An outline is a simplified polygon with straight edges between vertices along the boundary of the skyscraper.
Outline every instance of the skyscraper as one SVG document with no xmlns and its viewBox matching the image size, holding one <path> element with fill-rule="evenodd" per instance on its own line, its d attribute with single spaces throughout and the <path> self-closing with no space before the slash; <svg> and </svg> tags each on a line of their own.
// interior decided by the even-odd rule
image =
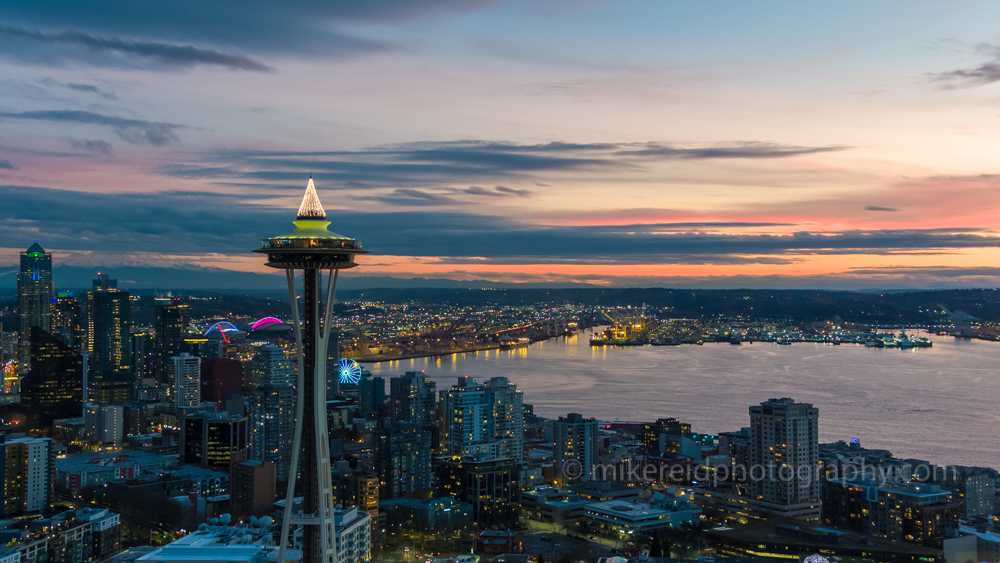
<svg viewBox="0 0 1000 563">
<path fill-rule="evenodd" d="M 327 373 L 326 366 L 336 283 L 340 270 L 356 266 L 354 259 L 357 254 L 364 253 L 358 240 L 331 233 L 311 176 L 296 218 L 294 231 L 286 235 L 263 240 L 257 252 L 267 254 L 269 267 L 285 269 L 296 336 L 299 371 L 297 390 L 297 424 L 290 475 L 300 470 L 303 500 L 300 511 L 294 514 L 295 480 L 290 478 L 279 544 L 278 563 L 285 563 L 292 524 L 303 527 L 302 561 L 312 563 L 336 563 L 338 550 L 336 542 L 335 515 L 330 479 L 331 473 L 326 415 Z M 302 320 L 300 325 L 296 295 L 295 269 L 304 269 L 303 281 Z M 320 294 L 322 283 L 321 270 L 330 270 L 324 306 L 320 309 Z"/>
<path fill-rule="evenodd" d="M 132 312 L 129 292 L 117 290 L 117 281 L 99 273 L 99 278 L 93 282 L 93 290 L 88 293 L 88 351 L 89 359 L 87 385 L 87 399 L 94 402 L 107 401 L 114 404 L 121 404 L 132 399 L 136 383 L 132 371 Z"/>
<path fill-rule="evenodd" d="M 444 434 L 442 438 L 447 452 L 452 455 L 474 455 L 484 459 L 495 458 L 511 458 L 519 463 L 523 458 L 523 396 L 506 377 L 495 377 L 485 384 L 477 384 L 469 376 L 458 377 L 458 383 L 442 393 L 443 403 Z"/>
<path fill-rule="evenodd" d="M 181 416 L 181 437 L 179 447 L 182 462 L 198 465 L 204 468 L 228 472 L 233 459 L 244 459 L 248 448 L 247 417 L 235 416 L 225 412 L 189 412 Z"/>
<path fill-rule="evenodd" d="M 368 418 L 378 417 L 381 410 L 385 402 L 385 384 L 383 378 L 364 374 L 358 382 L 359 406 L 361 416 Z"/>
<path fill-rule="evenodd" d="M 28 376 L 21 380 L 21 404 L 33 410 L 43 417 L 50 420 L 54 419 L 79 417 L 83 407 L 83 361 L 82 356 L 66 344 L 36 325 L 30 328 L 31 369 Z"/>
<path fill-rule="evenodd" d="M 171 358 L 168 367 L 168 400 L 177 408 L 196 406 L 201 403 L 201 358 L 183 352 L 176 356 Z"/>
<path fill-rule="evenodd" d="M 186 348 L 184 340 L 187 335 L 190 322 L 190 311 L 187 305 L 180 304 L 156 305 L 154 325 L 154 346 L 156 358 L 154 369 L 154 375 L 158 383 L 165 383 L 167 380 L 170 358 L 177 356 L 182 352 L 191 352 Z"/>
<path fill-rule="evenodd" d="M 817 522 L 820 517 L 821 498 L 820 493 L 818 433 L 818 410 L 808 403 L 798 403 L 789 397 L 769 400 L 749 409 L 751 425 L 751 443 L 750 450 L 751 472 L 758 471 L 758 475 L 751 475 L 751 494 L 761 509 L 777 516 L 784 516 Z"/>
<path fill-rule="evenodd" d="M 17 279 L 18 311 L 19 317 L 19 356 L 25 365 L 30 359 L 30 327 L 37 326 L 48 332 L 51 328 L 50 321 L 50 302 L 53 291 L 51 254 L 44 251 L 36 240 L 26 251 L 20 253 L 20 267 Z"/>
<path fill-rule="evenodd" d="M 505 377 L 494 377 L 489 380 L 486 385 L 490 419 L 489 431 L 492 438 L 500 443 L 498 457 L 510 457 L 519 463 L 523 458 L 524 413 L 523 404 L 523 394 Z"/>
<path fill-rule="evenodd" d="M 426 424 L 434 422 L 436 418 L 437 401 L 436 384 L 422 372 L 406 372 L 404 376 L 390 378 L 390 412 L 394 421 L 418 424 Z"/>
<path fill-rule="evenodd" d="M 83 320 L 82 305 L 80 301 L 74 298 L 73 294 L 68 292 L 59 292 L 52 301 L 50 309 L 50 323 L 51 329 L 50 334 L 75 350 L 80 350 L 85 343 L 85 332 L 83 328 Z"/>
<path fill-rule="evenodd" d="M 583 418 L 579 413 L 570 413 L 565 417 L 560 417 L 554 422 L 553 429 L 554 438 L 553 463 L 555 470 L 568 480 L 591 480 L 597 462 L 598 444 L 598 431 L 596 418 Z"/>
<path fill-rule="evenodd" d="M 401 498 L 410 493 L 431 490 L 433 483 L 431 460 L 431 433 L 417 426 L 406 424 L 396 424 L 375 434 L 375 468 L 380 480 L 380 490 L 379 495 L 381 499 Z"/>
<path fill-rule="evenodd" d="M 275 463 L 277 483 L 288 483 L 295 426 L 295 412 L 296 390 L 289 385 L 280 386 L 261 386 L 252 390 L 250 398 L 249 420 L 250 442 L 250 459 Z"/>
<path fill-rule="evenodd" d="M 295 375 L 292 361 L 286 357 L 284 349 L 271 344 L 265 344 L 254 354 L 251 366 L 251 389 L 264 386 L 286 385 L 295 386 Z"/>
<path fill-rule="evenodd" d="M 243 367 L 239 360 L 219 358 L 208 359 L 202 358 L 201 363 L 201 401 L 220 402 L 234 395 L 239 395 L 242 389 Z"/>
</svg>

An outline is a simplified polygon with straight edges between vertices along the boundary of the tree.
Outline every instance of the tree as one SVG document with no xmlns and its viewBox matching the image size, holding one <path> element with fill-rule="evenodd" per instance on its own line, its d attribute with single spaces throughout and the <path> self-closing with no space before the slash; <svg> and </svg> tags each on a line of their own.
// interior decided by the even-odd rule
<svg viewBox="0 0 1000 563">
<path fill-rule="evenodd" d="M 658 537 L 652 540 L 650 545 L 649 557 L 662 557 L 663 555 L 662 551 L 661 544 Z"/>
</svg>

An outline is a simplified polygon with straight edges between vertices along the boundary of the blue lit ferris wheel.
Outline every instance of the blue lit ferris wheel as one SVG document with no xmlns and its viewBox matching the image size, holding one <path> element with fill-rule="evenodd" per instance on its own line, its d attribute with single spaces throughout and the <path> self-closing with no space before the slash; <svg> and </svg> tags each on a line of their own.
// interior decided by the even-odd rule
<svg viewBox="0 0 1000 563">
<path fill-rule="evenodd" d="M 344 358 L 339 361 L 339 375 L 338 379 L 341 384 L 357 384 L 361 376 L 361 366 L 353 359 Z"/>
</svg>

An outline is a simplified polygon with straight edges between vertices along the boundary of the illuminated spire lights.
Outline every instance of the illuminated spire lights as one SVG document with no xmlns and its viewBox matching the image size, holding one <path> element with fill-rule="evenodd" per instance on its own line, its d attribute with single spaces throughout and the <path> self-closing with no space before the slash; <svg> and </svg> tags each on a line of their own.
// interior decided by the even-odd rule
<svg viewBox="0 0 1000 563">
<path fill-rule="evenodd" d="M 326 214 L 319 200 L 312 177 L 310 176 L 304 196 L 297 214 L 297 220 L 326 220 Z"/>
</svg>

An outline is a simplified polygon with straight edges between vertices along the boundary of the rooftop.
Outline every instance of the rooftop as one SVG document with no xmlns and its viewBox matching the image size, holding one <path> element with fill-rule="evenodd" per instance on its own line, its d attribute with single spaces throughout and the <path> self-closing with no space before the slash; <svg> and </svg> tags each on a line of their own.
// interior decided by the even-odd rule
<svg viewBox="0 0 1000 563">
<path fill-rule="evenodd" d="M 845 549 L 853 549 L 876 550 L 887 553 L 923 555 L 930 557 L 937 555 L 939 550 L 901 542 L 893 542 L 859 534 L 827 527 L 814 527 L 806 525 L 801 521 L 785 518 L 778 518 L 729 528 L 717 528 L 706 531 L 710 538 L 732 540 L 750 543 L 766 541 L 773 544 L 787 545 L 806 552 L 814 552 L 835 545 Z"/>
</svg>

